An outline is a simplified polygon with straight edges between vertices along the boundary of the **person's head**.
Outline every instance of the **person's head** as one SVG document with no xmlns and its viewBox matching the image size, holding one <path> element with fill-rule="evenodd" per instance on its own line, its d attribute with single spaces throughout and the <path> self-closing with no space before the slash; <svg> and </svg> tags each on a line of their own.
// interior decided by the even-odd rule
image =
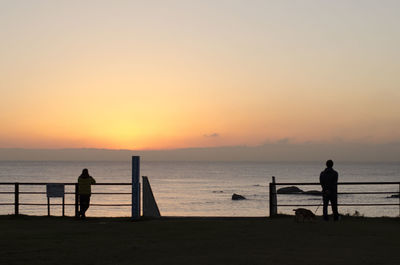
<svg viewBox="0 0 400 265">
<path fill-rule="evenodd" d="M 327 168 L 332 168 L 334 163 L 333 162 L 332 160 L 327 160 L 326 163 Z"/>
<path fill-rule="evenodd" d="M 89 175 L 88 171 L 89 170 L 85 168 L 85 169 L 82 170 L 82 175 L 84 176 L 88 176 Z"/>
</svg>

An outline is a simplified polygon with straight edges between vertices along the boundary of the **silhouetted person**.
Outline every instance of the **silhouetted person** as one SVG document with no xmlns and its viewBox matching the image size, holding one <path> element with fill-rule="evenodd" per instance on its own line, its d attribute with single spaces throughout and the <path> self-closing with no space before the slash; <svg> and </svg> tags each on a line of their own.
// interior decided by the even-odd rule
<svg viewBox="0 0 400 265">
<path fill-rule="evenodd" d="M 82 170 L 82 174 L 79 176 L 78 181 L 78 190 L 80 205 L 79 217 L 83 218 L 82 219 L 86 217 L 85 214 L 88 208 L 89 208 L 91 192 L 91 185 L 96 183 L 95 179 L 91 176 L 89 175 L 88 170 L 86 168 Z"/>
<path fill-rule="evenodd" d="M 338 176 L 338 172 L 333 169 L 333 161 L 329 159 L 326 163 L 327 168 L 321 172 L 320 177 L 320 183 L 322 187 L 323 197 L 323 216 L 324 220 L 329 221 L 328 212 L 328 207 L 329 201 L 331 202 L 332 212 L 333 212 L 334 220 L 337 221 L 339 217 L 337 203 L 337 190 Z"/>
</svg>

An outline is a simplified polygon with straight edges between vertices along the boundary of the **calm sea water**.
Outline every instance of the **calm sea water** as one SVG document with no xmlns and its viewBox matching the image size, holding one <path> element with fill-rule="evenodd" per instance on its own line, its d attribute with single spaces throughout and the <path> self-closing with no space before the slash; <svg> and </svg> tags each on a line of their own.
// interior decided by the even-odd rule
<svg viewBox="0 0 400 265">
<path fill-rule="evenodd" d="M 141 162 L 141 175 L 148 176 L 162 216 L 265 216 L 269 215 L 268 186 L 272 176 L 276 176 L 277 182 L 318 182 L 319 174 L 324 168 L 324 163 L 286 163 L 218 162 Z M 99 183 L 106 182 L 131 182 L 131 162 L 0 162 L 0 182 L 76 182 L 82 168 L 88 168 L 90 173 Z M 336 163 L 335 168 L 339 173 L 339 182 L 400 181 L 400 163 Z M 340 212 L 352 214 L 356 211 L 366 216 L 399 216 L 399 206 L 394 206 L 340 207 Z M 377 194 L 375 195 L 339 195 L 339 203 L 399 203 L 399 199 L 389 198 L 390 194 Z M 322 207 L 318 207 L 321 201 L 320 197 L 301 195 L 278 195 L 278 204 L 311 204 L 315 205 L 306 207 L 322 215 Z M 130 216 L 130 207 L 111 207 L 91 206 L 87 212 L 88 216 Z M 131 195 L 98 195 L 94 194 L 90 202 L 98 204 L 130 204 Z M 339 186 L 339 192 L 362 191 L 388 191 L 398 193 L 399 185 L 364 186 Z M 34 195 L 20 194 L 20 203 L 47 203 L 47 198 L 43 193 Z M 20 213 L 34 215 L 47 215 L 47 206 L 20 206 Z M 130 192 L 130 186 L 93 186 L 93 192 Z M 0 203 L 13 203 L 14 199 L 13 194 L 0 194 Z M 0 214 L 12 214 L 14 210 L 13 206 L 0 205 Z M 22 186 L 19 191 L 45 191 L 45 187 Z M 244 195 L 248 200 L 232 201 L 231 197 L 233 193 Z M 51 209 L 52 215 L 61 215 L 61 207 L 54 205 Z M 293 207 L 279 207 L 277 212 L 286 213 L 292 213 Z M 299 186 L 304 190 L 320 190 L 320 186 Z M 0 191 L 13 191 L 13 186 L 0 185 Z M 74 206 L 66 206 L 66 214 L 72 216 L 74 212 Z M 74 203 L 74 195 L 66 195 L 66 203 Z M 61 199 L 53 197 L 52 202 L 60 203 Z M 65 191 L 73 191 L 72 187 L 67 187 Z"/>
</svg>

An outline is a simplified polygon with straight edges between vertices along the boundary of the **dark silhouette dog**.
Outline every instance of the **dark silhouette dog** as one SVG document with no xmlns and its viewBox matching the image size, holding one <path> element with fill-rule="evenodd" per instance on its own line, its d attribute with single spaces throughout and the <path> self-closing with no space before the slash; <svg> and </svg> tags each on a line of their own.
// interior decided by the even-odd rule
<svg viewBox="0 0 400 265">
<path fill-rule="evenodd" d="M 316 218 L 315 214 L 311 211 L 307 209 L 303 208 L 299 208 L 297 209 L 293 209 L 294 212 L 295 210 L 295 220 L 296 222 L 315 221 L 316 219 Z"/>
</svg>

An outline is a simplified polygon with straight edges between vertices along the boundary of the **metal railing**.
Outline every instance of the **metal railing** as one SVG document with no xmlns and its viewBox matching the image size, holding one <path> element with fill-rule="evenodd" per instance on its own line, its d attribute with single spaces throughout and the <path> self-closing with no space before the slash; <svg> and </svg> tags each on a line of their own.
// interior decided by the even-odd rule
<svg viewBox="0 0 400 265">
<path fill-rule="evenodd" d="M 338 203 L 338 206 L 399 206 L 399 217 L 400 215 L 400 182 L 340 182 L 337 186 L 348 185 L 358 185 L 356 186 L 365 185 L 389 185 L 398 186 L 398 191 L 379 191 L 345 192 L 338 192 L 338 195 L 367 194 L 365 195 L 382 194 L 394 194 L 399 195 L 399 199 L 398 203 Z M 277 193 L 276 186 L 320 186 L 320 183 L 310 182 L 311 183 L 303 182 L 289 182 L 275 183 L 275 177 L 272 177 L 272 181 L 269 185 L 269 204 L 270 216 L 275 216 L 278 212 L 278 206 L 283 207 L 315 206 L 319 206 L 322 204 L 278 204 Z M 289 195 L 287 194 L 299 195 L 299 193 L 282 193 L 281 194 Z M 300 193 L 301 194 L 307 194 L 305 193 Z"/>
<path fill-rule="evenodd" d="M 79 204 L 78 183 L 57 183 L 66 186 L 74 186 L 74 192 L 65 192 L 64 195 L 75 195 L 74 203 L 65 203 L 63 196 L 62 203 L 54 203 L 50 204 L 49 198 L 47 203 L 36 203 L 20 202 L 20 194 L 42 194 L 46 195 L 46 191 L 20 191 L 20 186 L 45 186 L 50 183 L 41 183 L 19 182 L 0 182 L 0 186 L 14 186 L 14 191 L 0 191 L 0 194 L 14 194 L 14 202 L 0 202 L 0 206 L 14 206 L 14 214 L 18 216 L 20 212 L 19 209 L 20 206 L 48 206 L 48 215 L 50 215 L 50 206 L 62 206 L 62 216 L 65 216 L 65 206 L 75 206 L 75 217 L 77 217 L 79 212 Z M 132 195 L 132 192 L 92 192 L 91 195 Z M 97 183 L 93 186 L 132 186 L 132 183 Z M 90 206 L 109 207 L 132 206 L 132 204 L 101 204 L 91 203 Z"/>
</svg>

